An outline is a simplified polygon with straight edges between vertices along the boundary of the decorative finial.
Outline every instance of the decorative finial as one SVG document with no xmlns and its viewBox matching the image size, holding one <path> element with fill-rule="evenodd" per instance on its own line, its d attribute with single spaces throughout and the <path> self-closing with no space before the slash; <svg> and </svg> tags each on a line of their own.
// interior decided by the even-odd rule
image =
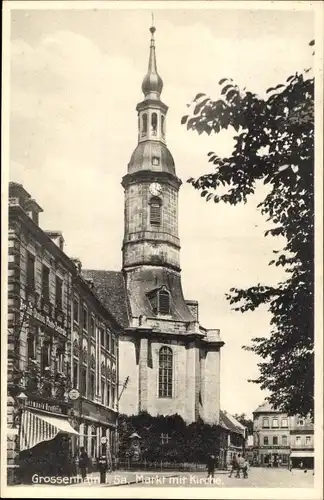
<svg viewBox="0 0 324 500">
<path fill-rule="evenodd" d="M 148 72 L 145 77 L 142 84 L 142 90 L 145 96 L 150 96 L 150 98 L 158 98 L 162 91 L 163 85 L 162 78 L 158 75 L 157 70 L 154 33 L 155 33 L 156 29 L 154 25 L 154 16 L 152 12 L 152 25 L 149 29 L 151 33 L 150 50 L 148 69 Z"/>
<path fill-rule="evenodd" d="M 156 30 L 155 26 L 154 25 L 154 15 L 155 14 L 151 13 L 152 21 L 152 26 L 151 24 L 150 31 L 153 36 Z"/>
</svg>

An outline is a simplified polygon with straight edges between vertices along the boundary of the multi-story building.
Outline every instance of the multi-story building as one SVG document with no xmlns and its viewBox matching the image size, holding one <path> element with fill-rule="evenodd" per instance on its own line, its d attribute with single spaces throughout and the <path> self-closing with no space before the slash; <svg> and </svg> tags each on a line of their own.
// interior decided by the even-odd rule
<svg viewBox="0 0 324 500">
<path fill-rule="evenodd" d="M 273 409 L 266 401 L 253 412 L 254 449 L 254 463 L 263 466 L 273 465 L 275 466 L 282 465 L 288 467 L 290 451 L 290 441 L 289 418 L 287 414 Z"/>
<path fill-rule="evenodd" d="M 288 416 L 288 414 L 275 410 L 266 402 L 253 412 L 253 428 L 254 432 L 253 455 L 253 463 L 263 466 L 276 466 L 280 465 L 285 466 L 291 465 L 295 468 L 301 464 L 305 467 L 312 468 L 314 464 L 314 443 L 313 439 L 314 431 L 314 426 L 310 418 L 303 418 L 296 416 Z"/>
<path fill-rule="evenodd" d="M 10 182 L 9 196 L 8 319 L 8 377 L 7 434 L 8 482 L 16 470 L 35 473 L 39 469 L 45 474 L 47 461 L 52 474 L 66 469 L 81 446 L 86 448 L 90 457 L 95 458 L 99 452 L 105 452 L 110 456 L 115 453 L 116 438 L 118 371 L 118 337 L 121 327 L 100 301 L 91 284 L 82 277 L 80 263 L 72 260 L 64 252 L 64 241 L 60 231 L 44 232 L 39 225 L 39 214 L 43 210 L 20 184 Z"/>
<path fill-rule="evenodd" d="M 314 425 L 310 418 L 309 418 L 295 416 L 290 418 L 290 442 L 291 452 L 290 457 L 292 467 L 299 467 L 302 463 L 305 468 L 314 468 Z"/>
</svg>

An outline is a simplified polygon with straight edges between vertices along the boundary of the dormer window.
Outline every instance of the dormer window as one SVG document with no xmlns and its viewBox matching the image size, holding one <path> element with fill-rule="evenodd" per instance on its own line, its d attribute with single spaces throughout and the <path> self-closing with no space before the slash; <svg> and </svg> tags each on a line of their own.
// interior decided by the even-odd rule
<svg viewBox="0 0 324 500">
<path fill-rule="evenodd" d="M 160 158 L 155 156 L 152 159 L 152 165 L 155 166 L 159 166 L 160 164 Z"/>
<path fill-rule="evenodd" d="M 166 315 L 170 315 L 171 311 L 171 297 L 169 291 L 164 289 L 163 289 L 152 291 L 149 297 L 152 309 L 154 313 L 155 314 Z"/>
</svg>

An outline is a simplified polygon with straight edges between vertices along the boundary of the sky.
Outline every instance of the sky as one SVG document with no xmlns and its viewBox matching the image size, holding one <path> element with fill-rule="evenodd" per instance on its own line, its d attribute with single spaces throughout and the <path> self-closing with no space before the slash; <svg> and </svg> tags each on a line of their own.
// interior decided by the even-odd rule
<svg viewBox="0 0 324 500">
<path fill-rule="evenodd" d="M 223 342 L 221 368 L 221 407 L 230 412 L 251 415 L 267 394 L 247 380 L 258 376 L 257 356 L 241 349 L 256 336 L 268 336 L 270 316 L 266 308 L 243 314 L 233 311 L 225 296 L 231 287 L 247 287 L 256 284 L 274 284 L 282 278 L 281 271 L 268 266 L 273 249 L 279 249 L 284 242 L 263 235 L 267 224 L 257 207 L 265 192 L 261 185 L 247 204 L 234 207 L 206 202 L 185 180 L 212 171 L 206 154 L 213 150 L 220 156 L 230 154 L 233 143 L 233 133 L 228 131 L 212 136 L 198 136 L 179 123 L 187 111 L 187 106 L 198 92 L 204 92 L 215 99 L 220 95 L 219 79 L 229 76 L 240 86 L 264 96 L 267 89 L 285 81 L 291 75 L 312 65 L 312 51 L 308 44 L 314 37 L 312 11 L 285 10 L 183 9 L 157 9 L 147 2 L 147 10 L 109 9 L 109 4 L 88 10 L 62 8 L 43 10 L 11 10 L 10 130 L 10 180 L 22 183 L 44 210 L 39 223 L 44 230 L 62 230 L 65 240 L 65 252 L 71 257 L 80 257 L 84 268 L 120 270 L 124 204 L 121 180 L 127 169 L 127 164 L 137 143 L 137 127 L 136 104 L 142 100 L 141 83 L 147 69 L 152 7 L 154 11 L 158 70 L 164 82 L 162 99 L 169 107 L 166 128 L 168 146 L 174 156 L 177 174 L 182 180 L 179 204 L 179 226 L 181 245 L 182 283 L 186 299 L 199 300 L 200 322 L 207 328 L 219 328 Z"/>
</svg>

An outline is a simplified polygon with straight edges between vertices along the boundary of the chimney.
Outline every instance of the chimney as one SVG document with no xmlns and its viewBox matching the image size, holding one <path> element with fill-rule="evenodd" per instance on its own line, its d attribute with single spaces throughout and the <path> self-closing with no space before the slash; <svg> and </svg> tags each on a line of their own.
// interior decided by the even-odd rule
<svg viewBox="0 0 324 500">
<path fill-rule="evenodd" d="M 64 248 L 64 239 L 61 231 L 45 231 L 45 232 L 51 239 L 60 249 L 62 252 Z"/>
</svg>

